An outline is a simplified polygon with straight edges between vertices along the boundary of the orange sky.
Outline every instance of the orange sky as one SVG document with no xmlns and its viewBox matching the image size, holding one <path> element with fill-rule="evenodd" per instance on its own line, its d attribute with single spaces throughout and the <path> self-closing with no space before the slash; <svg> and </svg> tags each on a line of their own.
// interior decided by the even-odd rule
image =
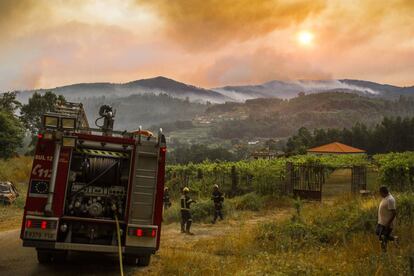
<svg viewBox="0 0 414 276">
<path fill-rule="evenodd" d="M 363 79 L 399 85 L 414 85 L 414 1 L 410 0 L 311 0 L 265 0 L 259 1 L 237 0 L 118 0 L 0 0 L 0 91 L 57 86 L 80 82 L 122 82 L 161 75 L 196 85 L 207 87 L 264 82 L 270 80 L 345 78 Z M 311 43 L 303 44 L 298 41 L 298 34 L 305 31 L 313 35 Z"/>
</svg>

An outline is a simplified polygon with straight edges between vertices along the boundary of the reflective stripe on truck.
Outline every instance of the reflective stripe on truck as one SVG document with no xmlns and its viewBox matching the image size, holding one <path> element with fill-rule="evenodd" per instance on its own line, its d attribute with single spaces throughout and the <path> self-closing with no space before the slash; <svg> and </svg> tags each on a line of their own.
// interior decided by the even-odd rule
<svg viewBox="0 0 414 276">
<path fill-rule="evenodd" d="M 127 230 L 127 232 L 125 244 L 127 246 L 132 246 L 147 247 L 151 248 L 156 247 L 158 232 L 158 226 L 156 225 L 139 225 L 129 224 Z"/>
</svg>

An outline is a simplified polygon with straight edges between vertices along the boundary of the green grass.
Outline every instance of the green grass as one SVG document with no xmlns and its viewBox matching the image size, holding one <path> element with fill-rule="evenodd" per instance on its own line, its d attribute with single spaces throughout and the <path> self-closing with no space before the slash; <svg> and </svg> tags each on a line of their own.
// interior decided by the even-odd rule
<svg viewBox="0 0 414 276">
<path fill-rule="evenodd" d="M 351 178 L 352 170 L 350 169 L 338 169 L 334 171 L 326 178 L 326 181 L 322 188 L 322 196 L 325 197 L 331 197 L 336 196 L 342 194 L 346 194 L 351 192 Z"/>
<path fill-rule="evenodd" d="M 322 189 L 322 198 L 332 198 L 337 196 L 351 193 L 352 170 L 350 169 L 338 169 L 332 172 L 326 179 L 326 181 Z M 373 192 L 377 192 L 381 184 L 381 180 L 378 171 L 373 168 L 369 167 L 367 169 L 367 190 Z"/>
</svg>

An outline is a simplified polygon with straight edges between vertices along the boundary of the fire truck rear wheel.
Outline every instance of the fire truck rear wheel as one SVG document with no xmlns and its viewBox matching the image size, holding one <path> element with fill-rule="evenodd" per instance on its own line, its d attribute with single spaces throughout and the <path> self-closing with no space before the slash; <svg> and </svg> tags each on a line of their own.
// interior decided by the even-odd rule
<svg viewBox="0 0 414 276">
<path fill-rule="evenodd" d="M 53 250 L 37 249 L 37 254 L 38 262 L 41 264 L 60 263 L 62 263 L 66 261 L 67 255 L 68 252 L 63 250 Z"/>
<path fill-rule="evenodd" d="M 39 263 L 42 264 L 48 264 L 52 263 L 52 255 L 50 250 L 39 249 L 35 249 L 37 250 L 37 258 Z"/>
<path fill-rule="evenodd" d="M 139 258 L 135 255 L 124 255 L 124 261 L 126 265 L 128 265 L 132 266 L 137 265 L 138 259 Z"/>
<path fill-rule="evenodd" d="M 138 266 L 148 266 L 150 264 L 151 256 L 152 255 L 146 255 L 142 256 L 139 256 L 138 259 Z"/>
<path fill-rule="evenodd" d="M 64 263 L 66 261 L 68 253 L 68 251 L 64 250 L 56 250 L 52 252 L 52 259 L 54 263 Z"/>
<path fill-rule="evenodd" d="M 151 255 L 145 255 L 141 256 L 133 255 L 125 255 L 124 258 L 125 264 L 133 266 L 135 265 L 142 266 L 148 266 L 150 263 Z"/>
</svg>

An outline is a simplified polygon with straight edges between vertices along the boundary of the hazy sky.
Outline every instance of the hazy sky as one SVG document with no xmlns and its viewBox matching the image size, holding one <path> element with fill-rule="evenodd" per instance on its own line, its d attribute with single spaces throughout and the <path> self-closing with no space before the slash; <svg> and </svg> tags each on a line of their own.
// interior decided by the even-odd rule
<svg viewBox="0 0 414 276">
<path fill-rule="evenodd" d="M 414 85 L 414 0 L 310 0 L 264 0 L 260 1 L 240 0 L 89 0 L 0 0 L 0 91 L 32 88 L 51 87 L 80 82 L 121 82 L 162 75 L 199 86 L 212 87 L 233 84 L 257 83 L 275 79 L 285 80 L 292 79 L 355 78 L 399 85 Z"/>
</svg>

